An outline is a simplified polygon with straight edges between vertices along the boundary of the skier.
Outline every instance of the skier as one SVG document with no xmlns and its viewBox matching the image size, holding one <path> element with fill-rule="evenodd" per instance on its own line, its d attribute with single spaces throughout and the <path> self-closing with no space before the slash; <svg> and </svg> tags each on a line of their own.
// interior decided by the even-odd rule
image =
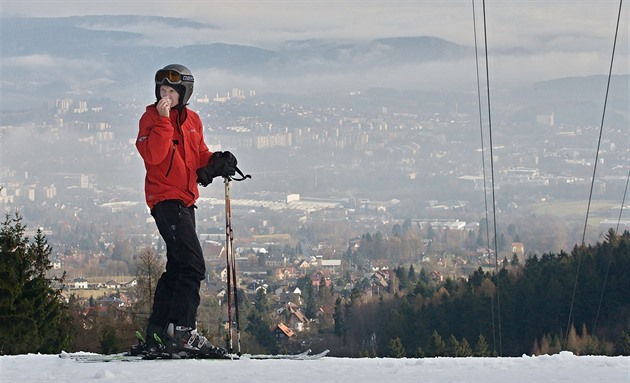
<svg viewBox="0 0 630 383">
<path fill-rule="evenodd" d="M 210 152 L 204 140 L 202 123 L 197 113 L 186 107 L 193 92 L 194 78 L 190 70 L 183 65 L 170 64 L 155 73 L 155 90 L 156 102 L 148 106 L 140 119 L 136 147 L 144 161 L 146 171 L 145 184 L 146 202 L 156 223 L 158 230 L 166 245 L 167 253 L 166 269 L 157 282 L 151 314 L 146 330 L 145 341 L 132 347 L 131 354 L 175 354 L 188 357 L 207 356 L 221 351 L 196 331 L 196 316 L 200 300 L 199 289 L 206 272 L 201 246 L 196 233 L 195 202 L 199 196 L 198 183 L 207 186 L 214 177 L 235 175 L 236 159 L 230 152 Z"/>
</svg>

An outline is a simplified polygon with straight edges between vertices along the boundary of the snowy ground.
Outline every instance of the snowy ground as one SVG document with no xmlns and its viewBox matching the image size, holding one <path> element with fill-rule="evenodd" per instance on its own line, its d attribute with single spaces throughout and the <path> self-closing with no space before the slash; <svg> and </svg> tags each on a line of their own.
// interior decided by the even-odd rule
<svg viewBox="0 0 630 383">
<path fill-rule="evenodd" d="M 630 383 L 630 357 L 576 356 L 566 351 L 558 355 L 533 357 L 525 356 L 518 358 L 437 358 L 415 359 L 369 359 L 327 358 L 308 361 L 276 360 L 177 360 L 99 363 L 83 363 L 68 359 L 62 359 L 55 355 L 0 356 L 0 383 L 25 382 L 167 382 L 217 382 L 228 383 L 251 382 L 341 382 L 346 383 L 365 382 L 484 382 L 534 383 L 541 382 L 583 382 Z"/>
</svg>

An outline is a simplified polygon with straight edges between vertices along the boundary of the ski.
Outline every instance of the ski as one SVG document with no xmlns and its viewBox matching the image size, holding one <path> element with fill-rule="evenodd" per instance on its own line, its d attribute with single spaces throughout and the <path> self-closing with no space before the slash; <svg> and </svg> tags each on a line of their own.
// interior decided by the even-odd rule
<svg viewBox="0 0 630 383">
<path fill-rule="evenodd" d="M 302 353 L 296 354 L 259 354 L 255 355 L 245 354 L 241 355 L 241 358 L 246 359 L 260 359 L 264 360 L 269 359 L 297 360 L 315 360 L 320 359 L 328 355 L 329 351 L 328 349 L 319 353 L 311 354 L 311 350 L 308 350 Z"/>
<path fill-rule="evenodd" d="M 110 354 L 78 353 L 72 353 L 62 352 L 59 356 L 59 358 L 73 360 L 78 362 L 87 363 L 126 362 L 136 362 L 145 361 L 194 359 L 199 360 L 203 359 L 218 360 L 236 360 L 243 359 L 266 360 L 315 360 L 320 359 L 328 355 L 329 350 L 314 354 L 311 354 L 311 349 L 298 354 L 244 354 L 240 355 L 232 354 L 224 354 L 215 356 L 211 355 L 207 356 L 188 356 L 184 357 L 177 355 L 167 356 L 151 356 L 145 355 L 134 356 L 127 353 Z"/>
<path fill-rule="evenodd" d="M 235 360 L 239 359 L 239 356 L 232 354 L 223 354 L 196 356 L 192 355 L 165 354 L 165 353 L 157 355 L 132 355 L 126 352 L 122 353 L 112 354 L 82 353 L 68 353 L 62 352 L 59 356 L 60 358 L 73 360 L 78 362 L 89 363 L 120 362 L 133 362 L 146 361 L 169 360 L 175 360 L 194 359 L 198 360 L 202 359 L 223 360 Z"/>
<path fill-rule="evenodd" d="M 73 360 L 79 362 L 90 363 L 113 362 L 129 362 L 140 361 L 144 360 L 142 356 L 132 356 L 127 353 L 109 354 L 78 353 L 72 353 L 62 352 L 59 356 L 60 358 Z"/>
</svg>

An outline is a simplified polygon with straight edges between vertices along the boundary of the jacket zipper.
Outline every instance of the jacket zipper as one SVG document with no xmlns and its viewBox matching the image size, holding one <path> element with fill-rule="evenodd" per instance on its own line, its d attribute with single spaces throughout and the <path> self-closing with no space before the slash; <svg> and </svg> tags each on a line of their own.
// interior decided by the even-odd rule
<svg viewBox="0 0 630 383">
<path fill-rule="evenodd" d="M 173 141 L 173 144 L 171 156 L 169 163 L 169 164 L 165 177 L 168 177 L 170 173 L 172 167 L 176 149 L 175 143 Z"/>
<path fill-rule="evenodd" d="M 177 146 L 175 146 L 179 143 L 176 139 L 171 142 L 173 143 L 172 152 L 169 164 L 169 166 L 165 175 L 165 177 L 168 177 L 170 173 L 173 163 L 174 158 L 177 148 Z M 181 129 L 181 124 L 179 118 L 179 113 L 176 119 L 177 121 L 177 128 L 180 133 L 183 142 L 183 135 Z"/>
</svg>

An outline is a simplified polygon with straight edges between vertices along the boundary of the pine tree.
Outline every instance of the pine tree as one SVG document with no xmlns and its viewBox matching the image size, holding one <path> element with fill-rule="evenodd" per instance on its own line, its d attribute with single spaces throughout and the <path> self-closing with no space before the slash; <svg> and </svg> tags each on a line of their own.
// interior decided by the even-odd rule
<svg viewBox="0 0 630 383">
<path fill-rule="evenodd" d="M 446 356 L 455 357 L 457 357 L 457 351 L 459 347 L 459 342 L 455 336 L 451 335 L 448 340 L 446 346 Z"/>
<path fill-rule="evenodd" d="M 110 326 L 103 326 L 100 332 L 99 343 L 100 352 L 106 354 L 113 353 L 117 351 L 118 344 L 118 340 L 116 336 L 116 332 L 114 327 Z"/>
<path fill-rule="evenodd" d="M 56 353 L 62 350 L 71 342 L 71 316 L 67 305 L 63 302 L 60 288 L 53 288 L 52 281 L 46 278 L 46 271 L 51 269 L 50 256 L 52 250 L 41 230 L 37 230 L 33 243 L 29 245 L 28 253 L 33 267 L 30 281 L 25 284 L 25 296 L 31 295 L 33 301 L 37 302 L 34 308 L 34 313 L 38 327 L 38 332 L 40 343 L 38 351 L 42 353 Z M 61 287 L 65 278 L 65 274 L 57 282 Z"/>
<path fill-rule="evenodd" d="M 305 313 L 306 317 L 310 318 L 314 318 L 317 312 L 318 307 L 316 293 L 311 282 L 310 282 L 305 285 L 304 296 L 306 297 L 305 308 Z M 325 287 L 325 280 L 322 275 L 320 282 L 320 290 L 322 283 Z"/>
<path fill-rule="evenodd" d="M 466 338 L 463 338 L 459 343 L 456 354 L 457 357 L 470 357 L 474 355 L 474 352 Z"/>
<path fill-rule="evenodd" d="M 399 286 L 400 290 L 405 290 L 408 288 L 409 282 L 408 276 L 409 274 L 408 270 L 403 266 L 399 266 L 395 271 L 397 277 L 399 281 Z"/>
<path fill-rule="evenodd" d="M 4 324 L 0 328 L 0 354 L 12 354 L 25 353 L 36 348 L 38 342 L 36 325 L 30 314 L 31 310 L 27 307 L 28 302 L 23 299 L 23 290 L 27 271 L 25 267 L 27 252 L 27 241 L 24 237 L 24 228 L 18 215 L 13 220 L 7 215 L 0 232 L 1 257 L 0 262 L 0 279 L 2 283 L 0 290 L 2 298 L 0 309 L 0 322 Z M 21 334 L 19 343 L 14 341 L 15 334 Z"/>
<path fill-rule="evenodd" d="M 535 339 L 534 342 L 534 344 L 532 348 L 532 354 L 537 356 L 542 354 L 540 345 L 539 344 L 538 339 Z"/>
<path fill-rule="evenodd" d="M 277 347 L 275 339 L 271 330 L 271 323 L 268 312 L 268 301 L 265 293 L 263 289 L 259 289 L 257 293 L 253 309 L 252 309 L 247 316 L 247 330 L 266 351 L 267 352 L 273 353 L 277 351 Z"/>
<path fill-rule="evenodd" d="M 411 264 L 409 268 L 408 277 L 408 279 L 409 283 L 414 284 L 418 281 L 414 266 Z"/>
<path fill-rule="evenodd" d="M 446 345 L 443 339 L 436 330 L 432 334 L 430 339 L 426 348 L 427 350 L 427 356 L 434 357 L 446 356 Z"/>
<path fill-rule="evenodd" d="M 626 356 L 630 355 L 630 333 L 625 331 L 623 331 L 616 345 L 615 346 L 617 354 Z"/>
<path fill-rule="evenodd" d="M 489 347 L 484 336 L 480 334 L 476 343 L 474 351 L 474 356 L 481 357 L 486 357 L 490 356 Z"/>
<path fill-rule="evenodd" d="M 397 337 L 395 338 L 390 340 L 388 347 L 389 351 L 389 356 L 393 358 L 403 358 L 407 355 L 401 341 L 401 339 Z"/>
<path fill-rule="evenodd" d="M 567 349 L 577 355 L 581 355 L 582 351 L 582 346 L 580 337 L 577 334 L 575 327 L 573 325 L 570 327 L 567 344 Z"/>
<path fill-rule="evenodd" d="M 335 302 L 333 317 L 334 323 L 334 333 L 339 337 L 344 335 L 346 331 L 344 317 L 344 312 L 342 302 L 342 298 L 338 297 Z"/>
<path fill-rule="evenodd" d="M 12 219 L 8 214 L 0 230 L 0 324 L 0 354 L 13 354 L 35 352 L 52 353 L 60 351 L 70 343 L 70 316 L 66 306 L 61 300 L 61 292 L 51 286 L 51 281 L 46 278 L 46 271 L 51 268 L 49 257 L 51 251 L 42 232 L 38 230 L 34 243 L 30 244 L 24 233 L 26 229 L 20 216 L 17 212 Z M 16 341 L 16 334 L 19 334 L 19 341 Z"/>
</svg>

